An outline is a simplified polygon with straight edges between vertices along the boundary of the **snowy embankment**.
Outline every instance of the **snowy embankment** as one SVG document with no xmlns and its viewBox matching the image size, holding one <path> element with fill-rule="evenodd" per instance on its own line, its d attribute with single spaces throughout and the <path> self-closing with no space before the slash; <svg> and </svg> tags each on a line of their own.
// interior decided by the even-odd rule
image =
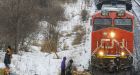
<svg viewBox="0 0 140 75">
<path fill-rule="evenodd" d="M 70 60 L 68 59 L 73 59 L 74 61 L 73 65 L 76 66 L 77 70 L 82 71 L 85 69 L 88 69 L 90 58 L 90 47 L 91 43 L 90 42 L 91 38 L 90 36 L 91 28 L 89 20 L 86 22 L 81 22 L 81 18 L 80 14 L 82 9 L 86 8 L 90 14 L 91 16 L 95 10 L 95 9 L 94 5 L 90 7 L 86 7 L 86 6 L 82 0 L 78 0 L 78 2 L 74 4 L 66 4 L 64 5 L 65 9 L 65 13 L 68 20 L 69 21 L 62 22 L 58 24 L 60 24 L 62 28 L 61 27 L 61 32 L 65 32 L 67 33 L 63 33 L 64 36 L 60 38 L 60 42 L 62 43 L 57 53 L 60 58 L 61 59 L 56 59 L 56 57 L 55 53 L 44 53 L 40 52 L 40 47 L 32 46 L 30 52 L 23 52 L 19 55 L 13 55 L 11 67 L 11 71 L 18 75 L 59 75 L 60 73 L 60 65 L 63 57 L 66 56 L 67 60 L 66 59 L 66 63 Z M 69 33 L 73 33 L 72 31 L 74 26 L 77 26 L 75 25 L 80 25 L 84 27 L 86 31 L 86 34 L 84 39 L 85 41 L 78 45 L 73 46 L 72 43 L 73 39 L 75 38 L 75 34 L 69 37 L 65 36 L 65 35 Z M 67 50 L 63 50 L 63 47 L 65 43 L 68 47 Z M 1 53 L 1 58 L 5 57 L 4 56 L 4 53 Z"/>
<path fill-rule="evenodd" d="M 132 2 L 133 7 L 132 8 L 135 13 L 136 17 L 137 16 L 140 22 L 140 13 L 139 15 L 140 10 L 140 6 L 137 5 L 140 4 L 140 1 L 136 0 Z M 136 4 L 137 1 L 138 4 Z M 135 1 L 136 1 L 136 2 L 135 3 Z"/>
<path fill-rule="evenodd" d="M 139 52 L 140 46 L 140 39 L 139 41 L 140 34 L 139 36 L 140 28 L 140 16 L 139 11 L 140 13 L 140 7 L 138 6 L 135 1 L 136 1 L 138 2 L 138 0 L 137 0 L 133 1 L 132 2 L 133 7 L 132 8 L 136 16 L 135 17 L 135 32 L 134 30 L 135 34 L 134 33 L 135 41 L 134 39 L 135 50 L 134 48 L 135 52 L 134 59 L 135 57 L 134 61 L 134 65 L 137 71 L 140 71 L 140 65 L 139 67 L 140 62 L 140 58 L 139 60 L 140 54 L 140 50 Z"/>
<path fill-rule="evenodd" d="M 30 52 L 22 53 L 22 54 L 21 56 L 17 55 L 13 55 L 12 63 L 11 67 L 12 65 L 12 71 L 19 75 L 36 75 L 34 74 L 41 75 L 59 75 L 57 74 L 59 70 L 57 70 L 55 69 L 60 67 L 60 65 L 59 65 L 61 60 L 56 59 L 58 60 L 53 59 L 53 54 L 41 53 L 43 52 L 37 51 L 37 50 L 41 50 L 37 47 L 32 47 L 32 50 L 36 50 L 35 52 Z"/>
</svg>

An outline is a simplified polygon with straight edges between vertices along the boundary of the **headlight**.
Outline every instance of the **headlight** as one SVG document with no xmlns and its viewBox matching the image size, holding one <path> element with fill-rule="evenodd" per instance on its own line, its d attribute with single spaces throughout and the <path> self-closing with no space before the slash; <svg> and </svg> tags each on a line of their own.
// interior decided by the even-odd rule
<svg viewBox="0 0 140 75">
<path fill-rule="evenodd" d="M 110 37 L 113 38 L 114 38 L 116 34 L 114 33 L 116 32 L 110 32 Z"/>
<path fill-rule="evenodd" d="M 110 13 L 106 10 L 102 10 L 101 13 L 102 16 L 108 16 L 109 14 Z"/>
<path fill-rule="evenodd" d="M 125 52 L 121 52 L 121 56 L 125 56 Z"/>
<path fill-rule="evenodd" d="M 124 10 L 120 10 L 119 12 L 118 10 L 118 16 L 124 16 L 125 12 Z"/>
<path fill-rule="evenodd" d="M 99 56 L 104 56 L 104 52 L 103 51 L 99 51 Z"/>
</svg>

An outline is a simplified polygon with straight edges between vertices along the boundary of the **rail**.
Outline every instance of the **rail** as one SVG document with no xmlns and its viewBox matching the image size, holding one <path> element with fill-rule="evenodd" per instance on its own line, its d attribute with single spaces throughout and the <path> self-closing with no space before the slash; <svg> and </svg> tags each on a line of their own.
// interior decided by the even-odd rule
<svg viewBox="0 0 140 75">
<path fill-rule="evenodd" d="M 138 0 L 134 0 L 134 4 L 133 5 L 132 11 L 137 18 L 138 23 L 140 24 L 140 14 L 138 13 L 138 9 L 140 13 L 140 2 Z M 133 6 L 135 5 L 136 3 L 136 6 Z M 137 5 L 137 10 L 136 8 Z"/>
<path fill-rule="evenodd" d="M 136 0 L 134 0 L 137 4 L 140 8 L 140 1 Z"/>
</svg>

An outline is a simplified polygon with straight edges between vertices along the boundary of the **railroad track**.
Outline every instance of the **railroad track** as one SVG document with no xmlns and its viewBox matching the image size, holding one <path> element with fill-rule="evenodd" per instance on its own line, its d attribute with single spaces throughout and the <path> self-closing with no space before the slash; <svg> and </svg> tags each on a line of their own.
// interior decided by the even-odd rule
<svg viewBox="0 0 140 75">
<path fill-rule="evenodd" d="M 128 70 L 123 70 L 116 72 L 108 72 L 104 70 L 100 70 L 96 69 L 92 72 L 95 73 L 90 75 L 134 75 L 132 71 Z"/>
<path fill-rule="evenodd" d="M 133 72 L 129 70 L 127 70 L 116 72 L 109 72 L 101 70 L 97 70 L 97 69 L 93 71 L 93 74 L 92 74 L 88 71 L 89 72 L 77 72 L 79 71 L 75 72 L 77 71 L 73 72 L 73 75 L 131 75 L 135 75 L 131 73 Z"/>
<path fill-rule="evenodd" d="M 140 49 L 139 43 L 140 45 L 140 39 L 139 41 L 140 33 L 139 35 L 140 31 L 140 13 L 139 15 L 140 9 L 140 2 L 138 0 L 134 0 L 133 2 L 133 6 L 132 11 L 135 17 L 135 45 L 136 49 Z"/>
<path fill-rule="evenodd" d="M 140 1 L 136 0 L 134 0 L 137 4 L 140 8 Z"/>
<path fill-rule="evenodd" d="M 134 0 L 133 4 L 132 11 L 134 14 L 136 18 L 137 25 L 139 26 L 140 26 L 140 14 L 139 15 L 140 9 L 140 1 L 136 0 Z M 139 25 L 138 25 L 138 24 L 139 24 Z"/>
<path fill-rule="evenodd" d="M 140 34 L 139 35 L 140 31 L 140 13 L 139 15 L 140 9 L 140 1 L 136 0 L 133 1 L 133 6 L 132 11 L 134 14 L 136 18 L 134 19 L 136 20 L 135 23 L 136 24 L 135 27 L 135 33 L 134 40 L 135 38 L 134 43 L 136 51 L 136 57 L 139 61 L 140 59 L 139 60 L 140 53 L 139 55 L 140 43 L 140 38 L 139 40 Z M 138 66 L 137 67 L 138 71 L 137 69 L 137 75 L 140 75 L 140 67 Z M 140 63 L 138 62 L 137 61 L 137 65 L 139 65 Z"/>
</svg>

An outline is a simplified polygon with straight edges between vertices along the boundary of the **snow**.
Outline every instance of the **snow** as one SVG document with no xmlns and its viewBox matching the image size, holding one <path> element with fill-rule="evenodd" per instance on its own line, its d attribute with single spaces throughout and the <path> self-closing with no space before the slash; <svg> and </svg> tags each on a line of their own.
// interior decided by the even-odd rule
<svg viewBox="0 0 140 75">
<path fill-rule="evenodd" d="M 0 52 L 0 68 L 5 68 L 5 66 L 3 62 L 4 60 L 4 56 L 5 52 Z"/>
<path fill-rule="evenodd" d="M 13 59 L 13 61 L 19 61 L 17 62 L 13 62 L 17 64 L 13 64 L 15 65 L 21 65 L 19 66 L 15 66 L 16 69 L 17 67 L 16 73 L 22 75 L 35 75 L 33 74 L 44 75 L 45 74 L 50 75 L 48 73 L 49 69 L 48 65 L 49 63 L 47 59 L 42 55 L 35 53 L 25 53 L 27 54 L 20 57 L 21 56 L 16 57 L 20 59 L 16 60 L 18 59 Z M 47 64 L 46 66 L 44 65 Z"/>
<path fill-rule="evenodd" d="M 3 64 L 1 61 L 0 66 L 0 68 L 5 68 L 4 62 Z"/>
<path fill-rule="evenodd" d="M 60 73 L 60 64 L 62 60 L 62 59 L 65 55 L 67 59 L 66 62 L 67 64 L 70 59 L 73 59 L 74 61 L 73 65 L 76 66 L 77 70 L 79 71 L 83 71 L 86 69 L 88 69 L 90 58 L 91 55 L 89 54 L 91 53 L 90 50 L 90 36 L 91 28 L 89 20 L 85 22 L 81 22 L 81 18 L 80 14 L 82 10 L 86 8 L 88 10 L 90 18 L 95 11 L 95 7 L 93 3 L 91 6 L 91 7 L 86 6 L 83 1 L 84 0 L 78 0 L 78 2 L 73 4 L 66 4 L 64 5 L 65 9 L 66 19 L 67 17 L 68 21 L 60 22 L 57 24 L 61 25 L 61 32 L 63 36 L 64 37 L 61 37 L 59 41 L 61 44 L 58 50 L 57 54 L 59 55 L 59 59 L 56 59 L 56 57 L 55 53 L 44 53 L 40 51 L 41 49 L 41 47 L 33 46 L 32 45 L 29 51 L 31 52 L 20 52 L 20 54 L 13 54 L 12 61 L 11 66 L 10 64 L 11 70 L 12 72 L 17 75 L 59 75 Z M 86 31 L 85 39 L 82 39 L 86 41 L 78 45 L 72 45 L 73 40 L 75 37 L 76 33 L 72 31 L 75 25 L 80 25 L 84 27 Z M 3 58 L 5 53 L 4 52 L 0 52 L 0 57 Z M 47 25 L 47 22 L 41 22 L 43 26 L 43 27 Z M 66 45 L 69 47 L 65 50 L 63 49 L 64 45 Z M 72 36 L 68 37 L 65 35 L 72 33 Z M 1 67 L 1 63 L 0 65 Z"/>
<path fill-rule="evenodd" d="M 60 64 L 62 60 L 63 59 L 54 59 L 56 58 L 54 53 L 48 55 L 47 53 L 36 52 L 38 51 L 36 49 L 35 52 L 31 53 L 32 52 L 27 52 L 23 53 L 23 55 L 21 56 L 17 55 L 13 55 L 12 62 L 12 71 L 16 73 L 16 74 L 23 75 L 32 75 L 36 74 L 41 75 L 58 75 L 60 72 Z M 61 58 L 65 56 L 67 57 L 67 63 L 68 61 L 68 60 L 72 59 L 74 60 L 74 64 L 77 68 L 78 70 L 83 71 L 85 67 L 86 68 L 87 68 L 89 67 L 85 65 L 88 65 L 88 61 L 85 61 L 86 57 L 85 57 L 87 53 L 85 53 L 84 49 L 82 49 L 79 45 L 79 49 L 75 50 L 71 50 L 63 51 L 57 53 L 60 57 Z M 81 61 L 83 62 L 80 62 Z"/>
</svg>

